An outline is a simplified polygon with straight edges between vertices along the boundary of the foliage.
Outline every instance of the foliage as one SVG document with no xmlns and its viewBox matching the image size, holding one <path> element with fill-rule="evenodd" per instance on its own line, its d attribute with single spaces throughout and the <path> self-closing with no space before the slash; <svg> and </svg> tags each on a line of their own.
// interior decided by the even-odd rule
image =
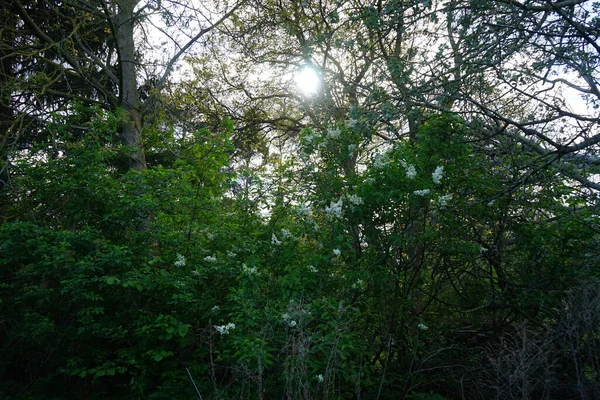
<svg viewBox="0 0 600 400">
<path fill-rule="evenodd" d="M 145 100 L 135 84 L 143 66 L 128 61 L 124 53 L 152 45 L 133 41 L 133 30 L 153 8 L 161 11 L 169 28 L 190 13 L 149 2 L 134 10 L 131 1 L 92 12 L 87 1 L 40 10 L 13 0 L 10 43 L 0 49 L 11 73 L 3 72 L 3 115 L 11 125 L 3 124 L 0 247 L 0 397 L 10 399 L 108 398 L 321 399 L 595 398 L 599 395 L 598 205 L 596 177 L 597 121 L 593 116 L 562 111 L 558 95 L 543 88 L 558 65 L 580 73 L 587 86 L 555 81 L 590 95 L 589 106 L 595 106 L 594 40 L 598 23 L 579 2 L 451 1 L 292 3 L 289 8 L 273 1 L 240 2 L 228 11 L 215 2 L 212 6 L 224 17 L 191 38 L 190 45 L 218 27 L 206 44 L 206 54 L 190 59 L 195 75 L 181 84 L 166 84 L 171 64 Z M 299 64 L 313 64 L 322 73 L 323 91 L 313 99 L 302 99 L 277 85 Z M 443 31 L 448 42 L 435 51 L 419 49 L 417 38 L 437 38 Z M 271 64 L 272 81 L 262 86 L 248 66 Z M 67 88 L 70 74 L 94 87 L 88 92 Z M 571 137 L 559 138 L 564 119 L 580 124 Z M 535 65 L 511 64 L 529 54 L 543 55 Z M 558 35 L 564 38 L 555 52 L 548 48 Z M 243 65 L 232 55 L 236 51 L 248 56 Z M 131 16 L 123 25 L 113 25 L 126 14 Z M 19 118 L 36 121 L 15 127 Z M 478 43 L 484 40 L 492 47 L 484 51 Z M 237 42 L 228 49 L 216 44 Z"/>
</svg>

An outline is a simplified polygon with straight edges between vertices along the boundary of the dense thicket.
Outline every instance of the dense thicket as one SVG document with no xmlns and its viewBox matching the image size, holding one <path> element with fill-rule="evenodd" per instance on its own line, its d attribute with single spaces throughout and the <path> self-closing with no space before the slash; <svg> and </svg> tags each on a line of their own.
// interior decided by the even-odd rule
<svg viewBox="0 0 600 400">
<path fill-rule="evenodd" d="M 10 399 L 114 398 L 189 399 L 600 399 L 600 306 L 598 185 L 599 3 L 580 0 L 433 1 L 429 0 L 286 2 L 255 0 L 235 4 L 80 0 L 62 2 L 12 0 L 2 10 L 0 60 L 0 157 L 0 397 Z M 322 85 L 312 96 L 304 96 L 293 83 L 295 71 L 313 67 Z M 174 45 L 155 52 L 160 29 Z M 187 72 L 172 76 L 177 62 L 187 53 Z"/>
</svg>

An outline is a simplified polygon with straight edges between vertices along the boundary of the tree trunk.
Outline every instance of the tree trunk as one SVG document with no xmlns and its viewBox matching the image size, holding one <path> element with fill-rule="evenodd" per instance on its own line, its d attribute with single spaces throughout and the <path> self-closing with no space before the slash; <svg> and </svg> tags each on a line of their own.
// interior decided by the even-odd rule
<svg viewBox="0 0 600 400">
<path fill-rule="evenodd" d="M 10 8 L 6 7 L 0 12 L 0 15 L 5 24 L 4 28 L 0 35 L 0 42 L 5 45 L 0 50 L 0 216 L 3 216 L 6 205 L 8 201 L 6 197 L 10 182 L 10 165 L 9 154 L 11 143 L 11 132 L 13 124 L 15 120 L 11 102 L 13 81 L 14 77 L 14 66 L 15 58 L 11 50 L 14 43 L 14 30 L 16 25 L 15 16 Z"/>
<path fill-rule="evenodd" d="M 126 117 L 120 128 L 120 134 L 123 141 L 129 148 L 130 168 L 139 171 L 145 170 L 147 166 L 142 140 L 142 123 L 141 102 L 139 97 L 135 56 L 134 28 L 135 22 L 134 9 L 139 0 L 119 0 L 118 5 L 118 12 L 114 19 L 114 24 L 116 28 L 117 44 L 119 53 L 120 69 L 120 79 L 121 83 L 119 95 L 120 105 L 126 112 Z"/>
</svg>

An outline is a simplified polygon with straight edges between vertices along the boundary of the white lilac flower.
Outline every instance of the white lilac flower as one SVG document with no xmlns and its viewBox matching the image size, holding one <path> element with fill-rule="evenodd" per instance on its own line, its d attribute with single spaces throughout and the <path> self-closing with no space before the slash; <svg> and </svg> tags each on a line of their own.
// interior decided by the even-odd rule
<svg viewBox="0 0 600 400">
<path fill-rule="evenodd" d="M 443 176 L 443 171 L 444 167 L 442 166 L 438 166 L 432 174 L 432 178 L 434 183 L 436 184 L 440 184 Z"/>
<path fill-rule="evenodd" d="M 293 235 L 286 229 L 281 229 L 282 235 L 285 238 L 289 238 Z"/>
<path fill-rule="evenodd" d="M 215 234 L 209 232 L 208 234 L 207 232 L 207 237 L 209 240 L 213 240 L 216 236 Z"/>
<path fill-rule="evenodd" d="M 287 321 L 291 318 L 289 314 L 287 312 L 282 315 L 283 320 Z"/>
<path fill-rule="evenodd" d="M 341 133 L 339 128 L 331 129 L 330 127 L 327 132 L 327 136 L 331 139 L 337 139 L 340 137 Z"/>
<path fill-rule="evenodd" d="M 174 266 L 177 267 L 182 267 L 186 265 L 186 261 L 184 256 L 180 254 L 177 254 L 177 261 L 175 261 Z"/>
<path fill-rule="evenodd" d="M 358 279 L 353 285 L 352 283 L 352 288 L 355 289 L 361 288 L 363 287 L 363 283 L 365 283 L 360 279 Z"/>
<path fill-rule="evenodd" d="M 358 196 L 354 194 L 347 194 L 346 196 L 350 203 L 354 204 L 355 205 L 359 205 L 363 204 L 363 199 Z"/>
<path fill-rule="evenodd" d="M 371 184 L 375 183 L 375 179 L 373 177 L 369 177 L 365 179 L 364 182 L 370 184 Z"/>
<path fill-rule="evenodd" d="M 316 377 L 318 382 L 321 383 L 325 382 L 324 381 L 324 378 L 322 374 L 318 374 L 320 375 L 316 375 L 318 376 Z"/>
<path fill-rule="evenodd" d="M 198 270 L 193 270 L 191 273 L 196 276 L 201 276 L 201 272 Z"/>
<path fill-rule="evenodd" d="M 375 155 L 373 162 L 373 167 L 377 169 L 385 168 L 389 163 L 389 159 L 388 159 L 386 154 L 383 154 L 379 153 Z"/>
<path fill-rule="evenodd" d="M 227 256 L 231 258 L 234 258 L 238 255 L 235 252 L 229 251 L 227 252 Z"/>
<path fill-rule="evenodd" d="M 341 251 L 338 249 L 333 249 L 333 251 L 334 255 L 339 256 L 341 255 Z"/>
<path fill-rule="evenodd" d="M 304 204 L 302 204 L 298 210 L 298 214 L 302 216 L 309 216 L 311 213 L 311 207 Z"/>
<path fill-rule="evenodd" d="M 289 326 L 293 328 L 294 327 L 298 324 L 297 323 L 295 320 L 291 320 L 289 323 Z"/>
<path fill-rule="evenodd" d="M 415 178 L 417 174 L 415 166 L 411 164 L 409 164 L 405 161 L 404 160 L 400 160 L 400 164 L 404 167 L 406 171 L 406 175 L 407 179 L 411 179 L 411 180 Z"/>
<path fill-rule="evenodd" d="M 422 190 L 417 190 L 413 192 L 414 195 L 421 196 L 425 196 L 429 194 L 430 193 L 430 189 L 424 189 Z"/>
<path fill-rule="evenodd" d="M 482 246 L 480 246 L 479 251 L 480 253 L 484 253 L 488 251 L 488 249 Z"/>
<path fill-rule="evenodd" d="M 204 258 L 205 261 L 210 262 L 215 262 L 217 260 L 215 256 L 208 256 Z"/>
<path fill-rule="evenodd" d="M 411 180 L 415 178 L 417 174 L 416 170 L 414 165 L 408 164 L 406 168 L 406 175 L 407 179 L 411 179 Z"/>
<path fill-rule="evenodd" d="M 417 327 L 422 330 L 427 330 L 428 328 L 428 326 L 423 323 L 419 323 Z"/>
<path fill-rule="evenodd" d="M 273 232 L 271 242 L 274 245 L 280 245 L 281 243 L 281 242 Z"/>
<path fill-rule="evenodd" d="M 312 265 L 308 265 L 307 268 L 310 272 L 317 273 L 318 271 L 318 269 Z"/>
<path fill-rule="evenodd" d="M 349 128 L 352 128 L 356 126 L 358 122 L 356 119 L 350 118 L 352 119 L 347 120 L 346 123 Z"/>
<path fill-rule="evenodd" d="M 453 198 L 453 195 L 451 194 L 446 194 L 448 195 L 439 196 L 438 199 L 438 205 L 441 207 L 445 207 L 449 201 Z"/>
<path fill-rule="evenodd" d="M 257 268 L 255 267 L 248 267 L 244 262 L 242 265 L 242 272 L 248 275 L 252 275 L 257 274 Z"/>
<path fill-rule="evenodd" d="M 326 213 L 327 213 L 337 218 L 342 218 L 343 211 L 342 207 L 343 205 L 343 201 L 341 197 L 337 202 L 330 201 L 330 206 L 326 206 L 325 209 Z"/>
<path fill-rule="evenodd" d="M 230 330 L 234 330 L 236 326 L 235 325 L 234 323 L 229 323 L 225 325 L 217 326 L 215 324 L 214 328 L 222 335 L 230 334 L 229 333 Z"/>
</svg>

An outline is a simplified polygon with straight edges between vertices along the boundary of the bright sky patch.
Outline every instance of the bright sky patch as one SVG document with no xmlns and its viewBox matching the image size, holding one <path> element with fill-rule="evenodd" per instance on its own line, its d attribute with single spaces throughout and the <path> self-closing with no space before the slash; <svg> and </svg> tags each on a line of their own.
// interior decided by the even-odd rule
<svg viewBox="0 0 600 400">
<path fill-rule="evenodd" d="M 294 79 L 296 85 L 301 92 L 306 96 L 312 96 L 317 92 L 321 85 L 321 78 L 319 74 L 313 67 L 307 66 L 303 66 L 300 70 L 296 72 Z"/>
</svg>

